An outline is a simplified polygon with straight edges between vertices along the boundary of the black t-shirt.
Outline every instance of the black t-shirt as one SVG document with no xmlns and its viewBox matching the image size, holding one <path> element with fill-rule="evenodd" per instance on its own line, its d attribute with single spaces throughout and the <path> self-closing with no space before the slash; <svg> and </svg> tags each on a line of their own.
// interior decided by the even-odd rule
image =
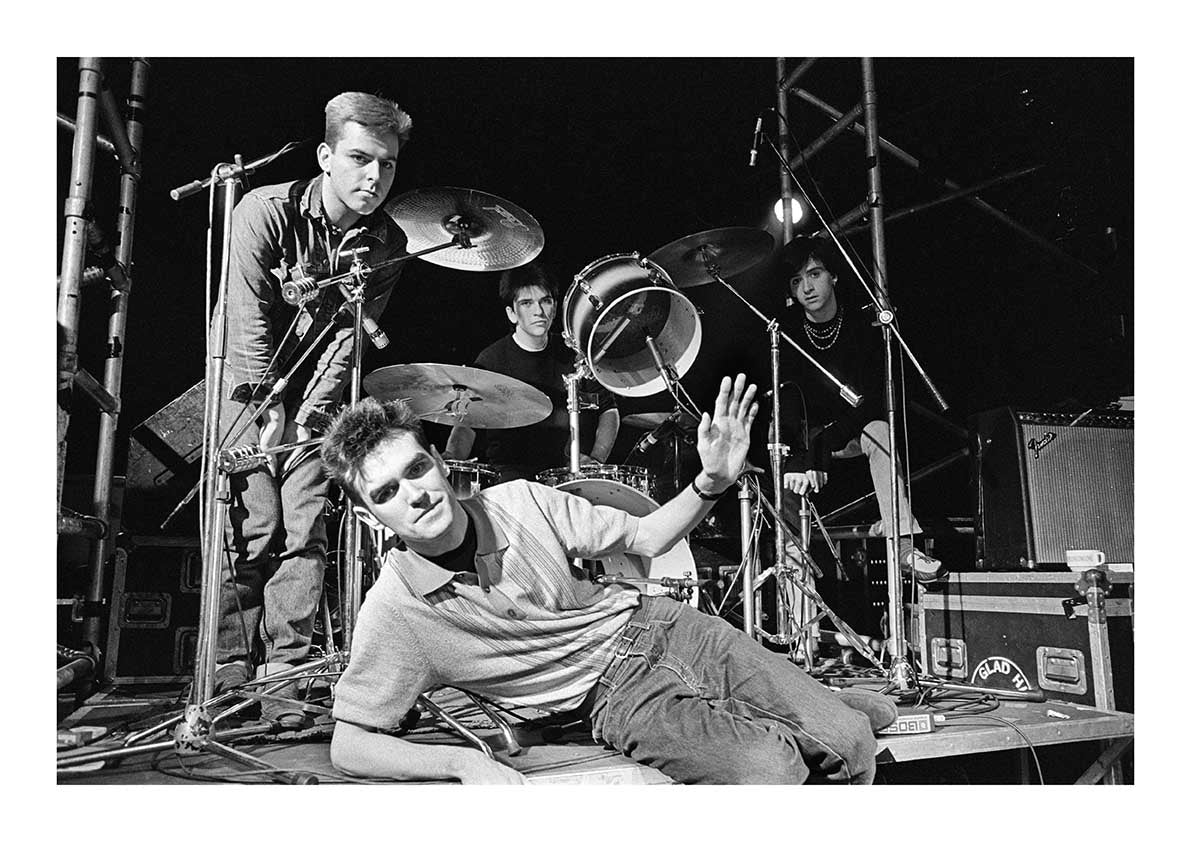
<svg viewBox="0 0 1191 841">
<path fill-rule="evenodd" d="M 823 348 L 830 340 L 809 337 L 805 328 L 806 319 L 801 307 L 795 306 L 782 325 L 783 331 L 825 368 L 863 397 L 861 404 L 853 409 L 839 394 L 839 389 L 799 353 L 783 343 L 781 378 L 783 382 L 781 394 L 782 442 L 792 448 L 784 470 L 827 469 L 831 453 L 841 449 L 861 432 L 867 423 L 884 416 L 882 334 L 866 313 L 840 308 L 836 315 L 843 320 L 835 341 Z M 810 434 L 809 449 L 800 423 L 805 405 L 806 432 Z M 814 325 L 821 333 L 826 325 Z"/>
<path fill-rule="evenodd" d="M 477 449 L 484 461 L 502 472 L 507 479 L 512 471 L 527 479 L 546 469 L 566 466 L 568 457 L 566 450 L 569 440 L 569 423 L 564 376 L 573 373 L 575 354 L 557 334 L 550 334 L 547 346 L 541 351 L 528 351 L 518 345 L 510 333 L 481 351 L 475 362 L 476 367 L 511 376 L 541 390 L 552 402 L 552 412 L 547 418 L 530 426 L 508 429 L 477 430 Z M 579 406 L 591 405 L 599 408 L 580 409 L 580 451 L 589 454 L 593 445 L 599 414 L 615 406 L 612 394 L 589 378 L 579 382 Z"/>
<path fill-rule="evenodd" d="M 449 571 L 455 572 L 476 573 L 475 557 L 478 546 L 478 540 L 475 524 L 470 513 L 464 510 L 467 521 L 467 528 L 463 542 L 456 548 L 438 556 L 426 556 L 426 559 Z"/>
</svg>

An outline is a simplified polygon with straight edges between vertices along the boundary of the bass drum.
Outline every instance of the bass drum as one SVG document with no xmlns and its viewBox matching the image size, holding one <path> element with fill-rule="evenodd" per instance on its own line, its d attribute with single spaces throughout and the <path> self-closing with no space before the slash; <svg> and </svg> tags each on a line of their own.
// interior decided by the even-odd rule
<svg viewBox="0 0 1191 841">
<path fill-rule="evenodd" d="M 697 574 L 694 559 L 688 541 L 685 537 L 667 552 L 653 558 L 645 558 L 635 554 L 625 553 L 583 560 L 599 562 L 605 574 L 616 574 L 632 578 L 671 578 L 680 580 L 689 578 L 693 585 L 684 589 L 683 601 L 694 608 L 698 607 L 699 588 L 696 583 Z M 633 516 L 642 517 L 659 508 L 659 504 L 643 493 L 623 484 L 605 479 L 583 478 L 557 484 L 557 489 L 577 495 L 595 504 L 604 505 L 624 511 Z M 656 584 L 636 585 L 649 596 L 670 595 L 663 586 Z"/>
<path fill-rule="evenodd" d="M 595 379 L 612 392 L 632 398 L 659 393 L 667 384 L 655 360 L 654 349 L 677 378 L 685 374 L 695 361 L 701 340 L 701 322 L 694 304 L 677 289 L 663 268 L 636 252 L 607 255 L 587 265 L 575 278 L 563 301 L 564 338 L 570 347 L 584 356 Z"/>
</svg>

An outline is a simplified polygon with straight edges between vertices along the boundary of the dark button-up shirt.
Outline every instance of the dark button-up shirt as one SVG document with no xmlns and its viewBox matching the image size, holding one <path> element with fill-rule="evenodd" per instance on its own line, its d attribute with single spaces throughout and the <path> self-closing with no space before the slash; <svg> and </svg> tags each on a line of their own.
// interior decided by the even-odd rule
<svg viewBox="0 0 1191 841">
<path fill-rule="evenodd" d="M 261 187 L 246 194 L 234 210 L 230 242 L 226 363 L 228 395 L 238 399 L 249 393 L 256 400 L 263 399 L 276 382 L 315 341 L 333 318 L 336 324 L 291 377 L 281 397 L 297 423 L 305 425 L 313 412 L 327 412 L 338 402 L 346 381 L 354 339 L 351 315 L 340 311 L 345 298 L 334 285 L 323 289 L 315 299 L 295 308 L 281 297 L 281 284 L 297 276 L 299 267 L 316 280 L 349 270 L 352 257 L 339 255 L 344 251 L 366 246 L 363 259 L 369 266 L 406 253 L 406 235 L 381 209 L 361 219 L 334 244 L 338 232 L 326 221 L 321 194 L 324 175 L 319 175 L 301 191 L 293 224 L 287 205 L 295 182 Z M 404 263 L 372 272 L 365 281 L 364 313 L 375 320 L 381 315 Z"/>
</svg>

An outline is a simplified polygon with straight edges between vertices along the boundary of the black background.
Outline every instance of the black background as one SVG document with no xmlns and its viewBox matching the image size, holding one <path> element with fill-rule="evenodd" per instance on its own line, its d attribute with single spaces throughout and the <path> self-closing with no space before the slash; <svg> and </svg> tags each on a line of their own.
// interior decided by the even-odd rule
<svg viewBox="0 0 1191 841">
<path fill-rule="evenodd" d="M 766 227 L 780 238 L 770 210 L 780 191 L 777 160 L 767 147 L 755 169 L 746 165 L 757 112 L 775 104 L 773 58 L 560 59 L 492 58 L 355 59 L 152 59 L 124 371 L 123 433 L 202 378 L 207 195 L 174 203 L 167 192 L 239 154 L 253 160 L 293 140 L 321 138 L 324 103 L 341 90 L 361 90 L 393 97 L 414 119 L 413 139 L 401 153 L 393 196 L 417 187 L 466 186 L 505 197 L 535 215 L 546 233 L 545 258 L 565 281 L 600 256 L 637 250 L 645 254 L 690 233 L 726 226 Z M 1057 257 L 961 199 L 886 224 L 889 282 L 904 336 L 951 406 L 948 418 L 962 426 L 970 413 L 997 406 L 1081 410 L 1133 392 L 1133 62 L 1129 59 L 881 58 L 875 63 L 880 134 L 923 162 L 927 176 L 884 154 L 881 163 L 887 214 L 938 196 L 942 177 L 966 187 L 1030 165 L 1043 168 L 979 195 L 1086 266 Z M 460 272 L 417 261 L 409 266 L 382 322 L 393 342 L 385 351 L 368 350 L 364 370 L 407 361 L 467 364 L 508 326 L 496 297 L 497 274 Z M 717 378 L 765 351 L 765 327 L 724 289 L 703 285 L 688 292 L 704 313 L 704 343 L 687 385 L 704 401 Z M 797 172 L 804 186 L 818 185 L 824 215 L 841 215 L 865 199 L 864 138 L 849 131 Z M 820 59 L 799 85 L 843 112 L 860 100 L 860 61 Z M 99 375 L 106 327 L 104 292 L 91 289 L 84 295 L 80 345 L 82 365 Z M 784 304 L 784 285 L 763 265 L 733 282 L 761 310 L 776 316 Z M 910 415 L 913 466 L 940 456 L 958 445 L 936 423 Z M 92 471 L 94 434 L 84 400 L 76 398 L 67 472 Z M 93 201 L 100 224 L 114 228 L 119 167 L 100 153 Z M 253 179 L 253 187 L 316 173 L 312 145 L 280 159 Z M 791 131 L 804 146 L 831 125 L 824 113 L 791 97 Z M 963 469 L 935 481 L 941 513 L 967 513 Z M 58 111 L 73 118 L 77 104 L 77 59 L 58 60 Z M 128 94 L 128 61 L 109 58 L 106 75 L 119 102 Z M 71 137 L 59 132 L 58 208 L 67 195 Z M 907 369 L 906 392 L 911 401 L 931 404 L 921 382 Z M 868 232 L 848 238 L 868 264 Z"/>
</svg>

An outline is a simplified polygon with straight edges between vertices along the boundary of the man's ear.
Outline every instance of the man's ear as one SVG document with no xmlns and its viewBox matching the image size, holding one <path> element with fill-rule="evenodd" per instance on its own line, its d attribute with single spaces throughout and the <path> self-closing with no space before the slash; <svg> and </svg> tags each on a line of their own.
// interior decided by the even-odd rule
<svg viewBox="0 0 1191 841">
<path fill-rule="evenodd" d="M 517 318 L 513 307 L 506 306 L 505 311 L 506 311 L 506 315 L 510 323 L 515 325 L 517 322 Z"/>
<path fill-rule="evenodd" d="M 325 173 L 329 173 L 330 165 L 330 159 L 333 154 L 333 150 L 326 142 L 322 142 L 317 148 L 316 155 L 320 169 Z"/>
</svg>

